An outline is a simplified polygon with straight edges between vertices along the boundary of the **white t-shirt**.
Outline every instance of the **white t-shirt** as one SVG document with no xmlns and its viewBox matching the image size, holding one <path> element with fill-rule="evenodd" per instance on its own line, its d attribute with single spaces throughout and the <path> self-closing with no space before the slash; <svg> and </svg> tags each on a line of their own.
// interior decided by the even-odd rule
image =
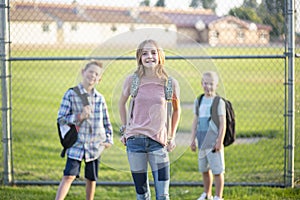
<svg viewBox="0 0 300 200">
<path fill-rule="evenodd" d="M 218 131 L 219 127 L 217 127 L 211 119 L 211 108 L 214 98 L 214 97 L 209 98 L 204 96 L 203 96 L 198 112 L 199 113 L 198 117 L 197 128 L 197 135 L 196 133 L 198 144 L 198 148 L 201 149 L 213 148 L 214 145 L 218 136 Z M 222 116 L 226 115 L 225 103 L 221 98 L 218 105 L 218 116 Z M 194 103 L 194 113 L 197 114 L 196 110 L 195 110 L 198 104 L 198 99 L 196 99 Z"/>
</svg>

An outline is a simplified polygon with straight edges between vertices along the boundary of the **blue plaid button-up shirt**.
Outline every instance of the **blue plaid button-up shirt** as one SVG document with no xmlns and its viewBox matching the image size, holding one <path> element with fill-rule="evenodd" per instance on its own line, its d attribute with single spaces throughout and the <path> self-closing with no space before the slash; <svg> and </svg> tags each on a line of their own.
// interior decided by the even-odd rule
<svg viewBox="0 0 300 200">
<path fill-rule="evenodd" d="M 107 142 L 113 144 L 113 133 L 112 126 L 110 122 L 109 116 L 105 99 L 96 89 L 92 89 L 92 95 L 88 95 L 89 102 L 92 107 L 92 113 L 89 118 L 85 120 L 81 123 L 78 120 L 78 116 L 82 111 L 83 105 L 79 96 L 70 88 L 64 95 L 58 114 L 58 118 L 57 120 L 60 125 L 69 124 L 74 124 L 79 127 L 78 138 L 75 144 L 67 150 L 67 154 L 69 158 L 81 161 L 83 159 L 88 162 L 98 159 L 101 153 L 100 148 L 100 143 Z M 88 93 L 80 83 L 78 86 L 80 90 L 81 94 Z"/>
</svg>

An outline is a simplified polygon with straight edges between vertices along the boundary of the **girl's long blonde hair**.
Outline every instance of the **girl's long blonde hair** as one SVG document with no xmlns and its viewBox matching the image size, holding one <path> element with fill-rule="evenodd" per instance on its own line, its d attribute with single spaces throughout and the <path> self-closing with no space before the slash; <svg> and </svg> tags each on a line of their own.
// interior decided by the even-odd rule
<svg viewBox="0 0 300 200">
<path fill-rule="evenodd" d="M 137 65 L 138 65 L 137 69 L 135 72 L 140 78 L 145 74 L 145 70 L 141 59 L 144 46 L 149 43 L 154 45 L 156 48 L 158 52 L 158 56 L 159 60 L 158 64 L 155 68 L 155 74 L 160 78 L 167 80 L 168 76 L 164 68 L 165 60 L 165 55 L 162 49 L 158 46 L 157 42 L 151 39 L 150 39 L 142 42 L 138 47 L 136 54 Z"/>
</svg>

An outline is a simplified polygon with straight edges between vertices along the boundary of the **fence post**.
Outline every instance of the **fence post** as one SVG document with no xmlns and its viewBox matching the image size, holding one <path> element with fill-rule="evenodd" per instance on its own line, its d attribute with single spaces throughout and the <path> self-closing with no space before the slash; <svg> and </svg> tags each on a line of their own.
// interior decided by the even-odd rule
<svg viewBox="0 0 300 200">
<path fill-rule="evenodd" d="M 4 180 L 4 184 L 7 185 L 12 184 L 13 180 L 12 154 L 11 121 L 11 80 L 10 69 L 8 61 L 9 54 L 8 29 L 7 11 L 8 7 L 8 0 L 0 0 L 0 58 L 1 76 L 2 106 L 1 111 L 2 109 L 2 129 L 3 135 L 2 133 L 3 150 Z"/>
<path fill-rule="evenodd" d="M 286 186 L 294 188 L 294 158 L 295 136 L 295 82 L 294 84 L 295 78 L 295 68 L 294 70 L 295 64 L 295 21 L 294 23 L 295 16 L 295 4 L 294 0 L 287 0 L 287 34 L 288 50 L 287 54 L 288 58 L 288 114 L 288 147 L 287 145 L 288 153 L 287 184 Z"/>
</svg>

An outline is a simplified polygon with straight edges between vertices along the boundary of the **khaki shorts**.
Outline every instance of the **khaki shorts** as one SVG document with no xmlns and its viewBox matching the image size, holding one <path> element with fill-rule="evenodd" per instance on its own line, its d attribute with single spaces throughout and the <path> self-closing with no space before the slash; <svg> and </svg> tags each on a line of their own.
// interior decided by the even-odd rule
<svg viewBox="0 0 300 200">
<path fill-rule="evenodd" d="M 225 164 L 224 153 L 224 149 L 223 149 L 220 151 L 214 153 L 209 150 L 205 149 L 203 150 L 199 150 L 198 157 L 198 161 L 199 171 L 203 173 L 204 172 L 208 172 L 210 169 L 214 175 L 217 175 L 225 172 Z"/>
</svg>

